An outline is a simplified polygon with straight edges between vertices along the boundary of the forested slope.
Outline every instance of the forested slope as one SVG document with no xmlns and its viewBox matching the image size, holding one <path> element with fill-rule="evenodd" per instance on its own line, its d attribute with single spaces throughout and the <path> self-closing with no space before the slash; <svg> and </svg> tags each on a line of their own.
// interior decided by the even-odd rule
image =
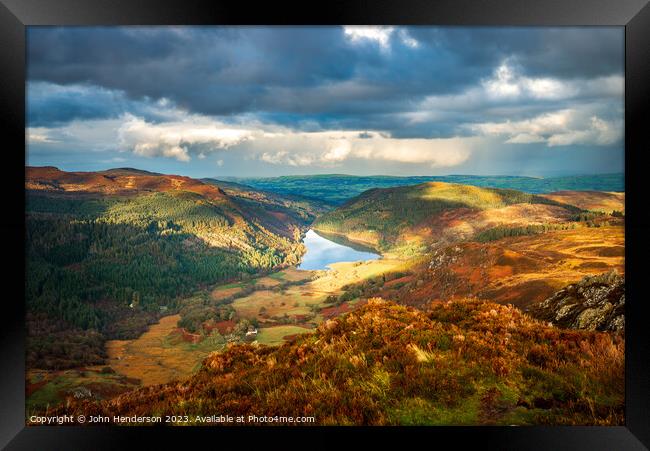
<svg viewBox="0 0 650 451">
<path fill-rule="evenodd" d="M 63 342 L 77 343 L 80 331 L 97 330 L 105 337 L 124 338 L 136 336 L 158 317 L 162 307 L 167 311 L 177 309 L 179 297 L 190 294 L 199 287 L 245 278 L 254 273 L 297 263 L 304 251 L 300 241 L 301 232 L 313 218 L 309 204 L 303 203 L 303 210 L 292 210 L 275 197 L 275 204 L 262 203 L 248 192 L 247 197 L 227 194 L 221 187 L 184 177 L 159 175 L 129 169 L 92 173 L 67 173 L 54 168 L 28 168 L 26 175 L 27 201 L 26 208 L 27 302 L 30 313 L 30 331 L 29 364 L 49 367 L 82 363 L 100 352 L 79 352 L 80 345 L 60 346 L 45 339 L 43 334 L 59 323 L 75 337 Z"/>
</svg>

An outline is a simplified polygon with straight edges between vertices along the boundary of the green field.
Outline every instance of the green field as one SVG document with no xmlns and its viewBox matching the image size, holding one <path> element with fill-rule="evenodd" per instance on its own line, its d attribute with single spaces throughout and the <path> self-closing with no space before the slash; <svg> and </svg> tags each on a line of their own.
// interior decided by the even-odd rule
<svg viewBox="0 0 650 451">
<path fill-rule="evenodd" d="M 282 326 L 277 326 L 260 329 L 256 338 L 258 343 L 268 345 L 278 345 L 284 343 L 284 337 L 290 335 L 302 334 L 311 332 L 311 330 L 303 327 L 288 325 L 280 325 Z"/>
</svg>

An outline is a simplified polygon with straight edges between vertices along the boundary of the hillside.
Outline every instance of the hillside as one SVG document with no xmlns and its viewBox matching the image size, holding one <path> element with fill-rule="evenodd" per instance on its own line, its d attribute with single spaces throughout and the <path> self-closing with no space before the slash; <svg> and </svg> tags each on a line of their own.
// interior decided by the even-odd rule
<svg viewBox="0 0 650 451">
<path fill-rule="evenodd" d="M 535 195 L 518 191 L 436 182 L 427 182 L 419 185 L 370 190 L 352 199 L 340 207 L 318 218 L 312 226 L 316 229 L 327 233 L 340 234 L 353 241 L 364 243 L 384 252 L 421 252 L 428 244 L 456 241 L 501 224 L 522 225 L 566 222 L 572 214 L 580 212 L 579 208 Z"/>
<path fill-rule="evenodd" d="M 583 278 L 613 271 L 625 276 L 625 249 L 624 214 L 587 211 L 540 196 L 517 192 L 438 183 L 429 183 L 412 187 L 371 190 L 318 219 L 313 227 L 339 234 L 346 239 L 364 242 L 389 255 L 394 254 L 407 261 L 400 271 L 344 287 L 347 292 L 337 298 L 339 303 L 352 299 L 379 296 L 406 305 L 425 308 L 433 301 L 470 297 L 503 304 L 512 304 L 526 312 L 568 285 L 579 282 Z M 578 204 L 585 199 L 582 192 L 571 195 L 564 193 L 563 200 Z M 609 193 L 592 193 L 588 195 L 592 201 L 610 198 Z"/>
<path fill-rule="evenodd" d="M 531 319 L 515 308 L 476 301 L 435 302 L 427 313 L 375 299 L 354 312 L 326 322 L 313 334 L 303 335 L 278 348 L 250 345 L 236 345 L 206 358 L 200 371 L 187 381 L 143 388 L 104 402 L 70 400 L 68 404 L 49 411 L 49 415 L 72 414 L 120 416 L 147 415 L 176 415 L 178 423 L 203 424 L 200 418 L 214 415 L 299 416 L 315 416 L 315 425 L 458 424 L 623 424 L 624 409 L 623 346 L 619 338 L 601 333 L 557 329 Z"/>
<path fill-rule="evenodd" d="M 541 178 L 520 176 L 484 176 L 462 175 L 432 176 L 357 176 L 341 174 L 320 175 L 288 176 L 259 178 L 251 177 L 242 178 L 234 177 L 225 177 L 226 180 L 232 180 L 259 189 L 285 195 L 298 195 L 327 202 L 336 205 L 340 205 L 365 191 L 376 188 L 385 188 L 420 184 L 427 182 L 442 182 L 494 188 L 513 189 L 533 194 L 554 192 L 564 190 L 583 191 L 587 190 L 624 192 L 624 174 L 606 174 Z"/>
<path fill-rule="evenodd" d="M 297 195 L 287 194 L 283 195 L 271 192 L 260 190 L 236 183 L 208 178 L 201 180 L 207 184 L 217 186 L 229 196 L 237 199 L 239 203 L 254 211 L 257 215 L 267 215 L 268 221 L 278 220 L 285 221 L 288 216 L 295 221 L 306 223 L 310 223 L 318 216 L 332 209 L 331 205 L 325 202 Z"/>
<path fill-rule="evenodd" d="M 381 296 L 399 303 L 425 309 L 432 301 L 459 299 L 470 297 L 502 304 L 511 304 L 525 312 L 566 287 L 592 275 L 615 271 L 623 277 L 625 273 L 624 238 L 624 227 L 622 223 L 614 223 L 608 226 L 590 227 L 579 222 L 564 230 L 552 230 L 520 236 L 507 236 L 487 242 L 480 242 L 472 239 L 447 245 L 408 261 L 400 271 L 346 286 L 346 293 L 339 297 L 339 302 L 360 297 Z"/>
<path fill-rule="evenodd" d="M 618 294 L 624 289 L 624 215 L 609 193 L 561 192 L 543 196 L 520 191 L 436 182 L 369 190 L 336 208 L 313 198 L 259 190 L 233 182 L 156 174 L 125 168 L 94 173 L 66 173 L 53 168 L 27 168 L 28 315 L 28 410 L 32 413 L 50 409 L 49 414 L 120 415 L 187 415 L 189 424 L 204 424 L 196 416 L 227 415 L 313 415 L 317 424 L 623 424 L 623 337 Z M 360 243 L 384 254 L 378 261 L 335 263 L 329 271 L 301 271 L 291 268 L 305 252 L 299 238 L 309 226 L 343 243 Z M 595 327 L 608 331 L 571 330 L 594 310 L 616 327 Z M 592 275 L 616 270 L 612 301 L 599 282 L 612 277 Z M 571 305 L 566 321 L 549 324 Z M 599 205 L 613 205 L 610 212 L 587 211 Z M 594 298 L 610 304 L 591 305 Z"/>
<path fill-rule="evenodd" d="M 137 336 L 165 310 L 177 310 L 179 297 L 189 295 L 198 288 L 240 279 L 262 271 L 297 263 L 304 251 L 299 237 L 318 210 L 307 202 L 297 203 L 274 194 L 272 204 L 261 193 L 256 198 L 252 190 L 243 195 L 186 177 L 162 175 L 129 169 L 98 172 L 64 172 L 52 167 L 28 168 L 26 172 L 27 266 L 27 304 L 30 312 L 28 348 L 28 366 L 56 368 L 97 362 L 103 343 L 101 339 L 93 341 L 91 347 L 81 345 L 87 330 L 100 331 L 102 337 L 124 338 Z M 54 328 L 66 336 L 58 338 L 69 345 L 54 343 L 47 333 Z"/>
<path fill-rule="evenodd" d="M 623 213 L 625 212 L 625 193 L 619 192 L 584 191 L 560 191 L 541 195 L 544 197 L 559 202 L 574 205 L 585 210 L 596 211 L 602 211 L 608 213 L 616 211 Z"/>
</svg>

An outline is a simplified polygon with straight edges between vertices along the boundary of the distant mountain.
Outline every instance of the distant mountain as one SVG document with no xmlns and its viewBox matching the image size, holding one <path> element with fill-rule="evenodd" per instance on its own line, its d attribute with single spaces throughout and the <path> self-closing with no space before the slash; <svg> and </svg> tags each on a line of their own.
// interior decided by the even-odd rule
<svg viewBox="0 0 650 451">
<path fill-rule="evenodd" d="M 273 177 L 269 178 L 251 178 L 221 177 L 226 180 L 241 183 L 255 188 L 282 194 L 294 194 L 335 204 L 341 204 L 353 197 L 369 189 L 413 185 L 434 181 L 495 188 L 514 189 L 534 194 L 555 192 L 563 190 L 621 192 L 625 190 L 624 173 L 612 174 L 587 175 L 541 178 L 518 176 L 484 176 L 462 175 L 436 176 L 358 176 L 339 174 Z"/>
<path fill-rule="evenodd" d="M 99 172 L 110 175 L 162 175 L 164 174 L 144 170 L 133 168 L 124 167 L 126 168 L 115 168 L 103 171 L 99 171 Z"/>
</svg>

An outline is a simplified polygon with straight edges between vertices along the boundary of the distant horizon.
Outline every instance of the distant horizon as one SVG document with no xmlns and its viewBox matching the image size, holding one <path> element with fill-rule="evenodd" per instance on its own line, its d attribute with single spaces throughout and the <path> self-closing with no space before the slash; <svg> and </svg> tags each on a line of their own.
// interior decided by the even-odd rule
<svg viewBox="0 0 650 451">
<path fill-rule="evenodd" d="M 270 176 L 242 175 L 223 175 L 193 176 L 178 172 L 162 172 L 131 166 L 120 166 L 108 167 L 104 169 L 89 170 L 63 169 L 56 165 L 51 164 L 35 165 L 26 164 L 25 168 L 38 168 L 53 167 L 64 172 L 101 172 L 113 170 L 135 170 L 171 176 L 174 175 L 188 177 L 196 179 L 216 179 L 220 178 L 243 179 L 258 179 L 288 177 L 338 176 L 355 177 L 375 177 L 398 178 L 421 177 L 507 177 L 524 178 L 545 179 L 569 177 L 620 175 L 625 176 L 625 171 L 613 172 L 585 173 L 569 173 L 561 175 L 549 175 L 543 176 L 519 174 L 481 174 L 459 173 L 435 174 L 410 174 L 406 175 L 376 174 L 358 174 L 334 172 L 330 173 L 286 174 Z"/>
</svg>

